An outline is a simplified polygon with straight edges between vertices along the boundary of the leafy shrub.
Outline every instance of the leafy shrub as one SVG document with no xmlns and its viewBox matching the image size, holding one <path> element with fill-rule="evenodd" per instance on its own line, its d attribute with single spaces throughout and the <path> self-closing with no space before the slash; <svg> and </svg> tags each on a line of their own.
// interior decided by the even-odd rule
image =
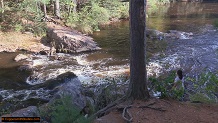
<svg viewBox="0 0 218 123">
<path fill-rule="evenodd" d="M 186 90 L 186 92 L 189 96 L 191 101 L 195 101 L 206 102 L 206 103 L 211 102 L 218 102 L 218 96 L 217 98 L 218 92 L 218 72 L 214 73 L 210 72 L 204 72 L 206 73 L 202 73 L 199 77 L 193 78 L 188 77 L 186 80 L 187 81 L 193 82 L 193 88 L 191 91 L 192 93 L 188 92 L 191 90 Z M 162 76 L 158 78 L 156 78 L 150 77 L 149 80 L 150 84 L 149 86 L 153 92 L 160 92 L 160 93 L 159 97 L 162 98 L 168 97 L 176 99 L 181 99 L 184 93 L 183 90 L 176 90 L 172 89 L 172 85 L 174 81 L 175 73 L 175 71 L 173 71 L 167 76 Z"/>
<path fill-rule="evenodd" d="M 123 3 L 118 0 L 111 0 L 107 1 L 99 0 L 92 0 L 87 3 L 76 13 L 71 13 L 67 18 L 67 25 L 77 29 L 85 33 L 93 33 L 93 31 L 95 31 L 99 30 L 99 25 L 101 25 L 107 23 L 110 19 L 115 18 L 119 19 L 120 18 L 128 18 L 129 16 L 128 3 Z"/>
<path fill-rule="evenodd" d="M 54 100 L 56 101 L 52 104 L 48 106 L 44 107 L 41 109 L 40 110 L 40 116 L 41 116 L 43 120 L 50 121 L 53 123 L 90 123 L 91 121 L 91 120 L 84 117 L 85 116 L 80 115 L 80 110 L 72 104 L 72 98 L 69 96 L 65 96 L 60 99 Z"/>
<path fill-rule="evenodd" d="M 85 33 L 91 33 L 96 30 L 100 30 L 99 29 L 98 25 L 106 23 L 109 19 L 109 15 L 107 10 L 99 5 L 99 3 L 95 1 L 91 1 L 77 13 L 71 13 L 67 20 L 67 25 L 72 26 L 70 27 L 75 27 L 79 30 Z"/>
<path fill-rule="evenodd" d="M 23 30 L 23 26 L 21 24 L 17 24 L 13 27 L 16 29 L 14 30 L 18 32 L 22 30 Z"/>
<path fill-rule="evenodd" d="M 166 98 L 166 97 L 177 99 L 181 99 L 184 93 L 184 91 L 180 90 L 172 89 L 173 83 L 174 83 L 174 79 L 176 75 L 175 76 L 175 71 L 171 71 L 173 72 L 170 72 L 168 76 L 162 76 L 158 78 L 156 78 L 150 77 L 149 80 L 150 85 L 149 83 L 149 85 L 152 91 L 155 93 L 159 92 L 160 93 L 159 97 L 162 98 Z"/>
<path fill-rule="evenodd" d="M 216 19 L 213 23 L 214 26 L 217 27 L 218 27 L 218 19 Z"/>
<path fill-rule="evenodd" d="M 124 19 L 129 18 L 129 3 L 122 3 L 119 7 L 118 13 L 119 12 L 120 13 L 120 17 L 118 17 Z"/>
<path fill-rule="evenodd" d="M 33 35 L 40 36 L 45 35 L 46 31 L 46 24 L 41 20 L 43 17 L 43 13 L 39 5 L 40 3 L 40 1 L 32 0 L 24 0 L 23 2 L 19 4 L 19 13 L 23 13 L 21 17 L 23 19 L 27 21 L 27 22 L 24 26 L 23 24 L 23 28 L 25 31 L 29 31 L 33 33 L 35 34 Z M 47 3 L 48 1 L 49 0 L 44 0 L 41 2 L 43 2 Z"/>
<path fill-rule="evenodd" d="M 217 102 L 213 99 L 209 98 L 206 94 L 200 93 L 195 93 L 197 94 L 190 95 L 190 100 L 193 102 L 199 102 L 208 103 L 212 103 Z"/>
<path fill-rule="evenodd" d="M 194 79 L 192 78 L 188 78 L 189 81 L 193 82 L 194 87 L 194 91 L 195 93 L 191 99 L 191 100 L 195 101 L 197 97 L 198 98 L 202 98 L 204 99 L 203 102 L 205 99 L 207 103 L 207 101 L 214 102 L 218 102 L 218 100 L 216 94 L 218 94 L 218 72 L 214 73 L 210 72 L 207 72 L 203 73 L 198 77 Z"/>
</svg>

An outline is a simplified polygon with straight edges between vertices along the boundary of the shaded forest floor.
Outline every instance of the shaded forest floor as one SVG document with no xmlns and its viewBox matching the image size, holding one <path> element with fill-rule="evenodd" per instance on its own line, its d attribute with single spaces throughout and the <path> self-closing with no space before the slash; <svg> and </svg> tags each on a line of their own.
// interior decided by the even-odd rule
<svg viewBox="0 0 218 123">
<path fill-rule="evenodd" d="M 201 103 L 181 102 L 173 100 L 154 99 L 150 99 L 147 101 L 134 101 L 132 105 L 128 110 L 132 117 L 133 118 L 132 123 L 217 123 L 218 121 L 218 104 L 205 104 Z M 108 114 L 94 121 L 94 123 L 126 123 L 126 122 L 122 117 L 122 111 L 117 108 L 115 108 Z"/>
</svg>

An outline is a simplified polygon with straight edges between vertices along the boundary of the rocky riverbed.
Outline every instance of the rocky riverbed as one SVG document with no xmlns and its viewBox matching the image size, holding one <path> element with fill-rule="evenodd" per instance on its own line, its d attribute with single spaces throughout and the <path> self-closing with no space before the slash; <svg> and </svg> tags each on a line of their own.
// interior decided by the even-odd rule
<svg viewBox="0 0 218 123">
<path fill-rule="evenodd" d="M 15 89 L 1 90 L 0 92 L 2 96 L 1 99 L 6 101 L 15 99 L 19 100 L 20 99 L 24 101 L 34 98 L 38 99 L 42 99 L 46 102 L 60 97 L 59 93 L 69 93 L 74 97 L 79 94 L 78 99 L 75 103 L 81 108 L 84 106 L 87 100 L 94 103 L 94 98 L 101 93 L 106 91 L 98 88 L 103 87 L 105 88 L 109 85 L 104 83 L 113 82 L 120 82 L 124 91 L 128 86 L 128 71 L 129 65 L 127 64 L 106 66 L 106 65 L 116 61 L 116 59 L 109 58 L 105 58 L 91 61 L 88 60 L 88 56 L 93 53 L 81 54 L 68 54 L 58 53 L 52 56 L 46 55 L 37 54 L 23 56 L 22 58 L 16 58 L 17 62 L 22 63 L 21 67 L 18 67 L 19 71 L 30 71 L 30 76 L 27 77 L 25 81 L 28 85 L 28 89 L 24 89 L 14 90 Z M 148 75 L 157 77 L 166 73 L 173 70 L 182 69 L 184 72 L 186 77 L 196 77 L 203 72 L 216 72 L 218 68 L 217 63 L 218 65 L 218 37 L 215 35 L 218 35 L 218 31 L 213 28 L 209 28 L 201 33 L 193 35 L 191 39 L 189 38 L 180 38 L 182 39 L 174 38 L 166 38 L 168 45 L 166 51 L 161 53 L 156 53 L 149 61 L 147 67 Z M 83 85 L 88 85 L 88 91 L 81 89 Z M 108 80 L 103 78 L 118 78 L 118 80 Z M 70 86 L 75 89 L 68 90 L 67 87 Z M 119 96 L 125 93 L 125 91 L 118 93 Z M 119 77 L 123 78 L 127 77 L 127 79 L 119 79 Z M 101 102 L 97 103 L 101 105 Z"/>
</svg>

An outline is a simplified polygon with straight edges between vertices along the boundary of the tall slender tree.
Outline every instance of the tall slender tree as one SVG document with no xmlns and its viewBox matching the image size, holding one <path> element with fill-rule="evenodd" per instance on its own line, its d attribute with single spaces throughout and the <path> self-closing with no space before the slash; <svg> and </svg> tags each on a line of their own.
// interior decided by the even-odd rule
<svg viewBox="0 0 218 123">
<path fill-rule="evenodd" d="M 76 10 L 77 6 L 77 0 L 72 0 L 73 6 L 73 13 L 76 13 L 77 9 Z"/>
<path fill-rule="evenodd" d="M 0 17 L 1 17 L 0 21 L 5 20 L 3 19 L 4 17 L 3 18 L 4 10 L 4 0 L 1 0 L 0 3 L 0 13 L 1 11 L 0 15 L 1 13 Z"/>
<path fill-rule="evenodd" d="M 147 84 L 146 61 L 146 42 L 145 38 L 146 22 L 146 0 L 130 0 L 130 53 L 130 82 L 129 87 L 128 96 L 134 99 L 145 99 L 149 98 L 149 93 L 147 88 Z"/>
<path fill-rule="evenodd" d="M 61 18 L 60 9 L 60 1 L 59 0 L 55 0 L 54 4 L 54 8 L 55 16 L 58 16 L 56 17 Z"/>
<path fill-rule="evenodd" d="M 45 20 L 47 17 L 47 11 L 46 4 L 50 3 L 49 2 L 48 0 L 43 0 L 41 1 L 43 5 L 43 11 Z"/>
</svg>

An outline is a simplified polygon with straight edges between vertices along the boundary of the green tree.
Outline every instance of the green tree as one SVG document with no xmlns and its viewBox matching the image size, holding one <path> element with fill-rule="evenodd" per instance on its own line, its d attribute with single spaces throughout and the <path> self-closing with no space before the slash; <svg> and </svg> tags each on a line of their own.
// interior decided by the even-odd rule
<svg viewBox="0 0 218 123">
<path fill-rule="evenodd" d="M 148 99 L 149 97 L 149 93 L 147 87 L 147 83 L 146 62 L 146 58 L 145 56 L 146 52 L 145 47 L 146 49 L 146 37 L 145 33 L 146 27 L 146 19 L 145 15 L 146 11 L 146 0 L 131 0 L 130 3 L 130 82 L 129 86 L 128 95 L 130 98 L 137 99 Z"/>
</svg>

